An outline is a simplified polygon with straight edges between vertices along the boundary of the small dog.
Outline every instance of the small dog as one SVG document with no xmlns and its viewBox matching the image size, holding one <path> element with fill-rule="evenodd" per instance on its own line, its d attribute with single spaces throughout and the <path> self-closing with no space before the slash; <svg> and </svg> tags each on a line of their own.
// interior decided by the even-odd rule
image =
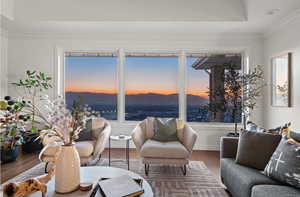
<svg viewBox="0 0 300 197">
<path fill-rule="evenodd" d="M 54 161 L 54 165 L 51 166 L 49 170 L 48 174 L 33 178 L 31 178 L 27 180 L 19 182 L 12 182 L 4 185 L 3 187 L 3 191 L 4 197 L 24 197 L 35 192 L 40 191 L 41 191 L 42 195 L 42 197 L 46 197 L 47 188 L 46 184 L 50 181 L 55 172 L 55 168 L 56 166 Z M 60 149 L 56 152 L 55 157 L 55 161 L 57 159 L 61 149 Z"/>
<path fill-rule="evenodd" d="M 28 195 L 37 191 L 41 191 L 42 195 L 42 197 L 45 197 L 47 190 L 47 188 L 46 183 L 50 181 L 54 173 L 54 166 L 52 166 L 48 174 L 38 177 L 29 179 L 21 182 L 14 182 L 6 184 L 3 187 L 3 191 L 4 197 L 24 197 Z"/>
</svg>

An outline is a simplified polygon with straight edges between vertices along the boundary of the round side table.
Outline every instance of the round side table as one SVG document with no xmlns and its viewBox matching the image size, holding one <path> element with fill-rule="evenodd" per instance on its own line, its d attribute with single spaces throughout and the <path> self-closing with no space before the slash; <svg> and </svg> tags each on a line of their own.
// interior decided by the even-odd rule
<svg viewBox="0 0 300 197">
<path fill-rule="evenodd" d="M 133 138 L 130 136 L 123 135 L 122 137 L 120 136 L 110 136 L 109 139 L 109 167 L 113 161 L 111 161 L 111 141 L 124 141 L 126 142 L 125 153 L 126 161 L 128 169 L 129 171 L 129 146 L 130 140 Z"/>
<path fill-rule="evenodd" d="M 139 175 L 130 171 L 125 170 L 123 169 L 111 167 L 97 166 L 95 166 L 91 167 L 81 167 L 80 170 L 80 182 L 83 183 L 93 183 L 94 188 L 101 177 L 110 178 L 112 178 L 124 175 L 128 175 L 132 177 L 132 178 L 136 178 L 143 179 L 143 185 L 144 193 L 139 197 L 153 197 L 153 194 L 152 189 L 149 183 L 143 178 Z M 93 190 L 87 191 L 82 191 L 78 190 L 74 192 L 66 194 L 59 194 L 55 192 L 55 177 L 51 177 L 53 178 L 47 184 L 47 192 L 46 197 L 90 197 L 91 194 Z M 36 192 L 34 193 L 29 195 L 28 197 L 41 197 L 41 193 L 40 192 Z M 99 193 L 101 192 L 97 192 L 95 196 L 96 197 L 104 197 Z"/>
</svg>

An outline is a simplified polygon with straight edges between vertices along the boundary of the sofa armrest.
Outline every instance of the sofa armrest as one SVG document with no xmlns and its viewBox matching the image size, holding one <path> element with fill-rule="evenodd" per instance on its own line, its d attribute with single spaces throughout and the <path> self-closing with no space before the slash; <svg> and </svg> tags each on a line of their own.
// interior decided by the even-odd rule
<svg viewBox="0 0 300 197">
<path fill-rule="evenodd" d="M 186 124 L 185 123 L 183 137 L 183 142 L 182 142 L 185 147 L 186 147 L 189 152 L 192 152 L 194 146 L 198 136 L 197 135 L 195 131 L 189 126 Z"/>
<path fill-rule="evenodd" d="M 237 153 L 238 143 L 239 138 L 237 137 L 223 137 L 221 138 L 220 147 L 221 151 L 220 156 L 222 158 L 235 158 Z"/>
<path fill-rule="evenodd" d="M 138 152 L 140 152 L 141 149 L 146 140 L 146 134 L 145 132 L 141 127 L 139 123 L 134 129 L 132 132 L 131 137 L 132 135 L 132 139 L 135 145 Z"/>
</svg>

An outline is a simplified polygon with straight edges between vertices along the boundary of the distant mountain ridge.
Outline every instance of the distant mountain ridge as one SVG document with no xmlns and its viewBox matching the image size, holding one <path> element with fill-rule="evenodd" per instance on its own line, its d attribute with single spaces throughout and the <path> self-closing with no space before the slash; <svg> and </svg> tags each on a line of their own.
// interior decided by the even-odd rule
<svg viewBox="0 0 300 197">
<path fill-rule="evenodd" d="M 168 95 L 152 93 L 147 93 L 149 94 L 138 94 L 126 95 L 126 104 L 131 105 L 149 105 L 150 102 L 153 105 L 174 105 L 178 104 L 178 94 L 172 94 Z M 84 103 L 89 104 L 105 104 L 112 105 L 116 103 L 117 101 L 117 94 L 98 93 L 84 92 L 66 92 L 66 99 L 67 105 L 71 105 L 75 99 L 76 101 L 80 95 L 84 100 Z M 189 105 L 201 105 L 209 103 L 208 102 L 208 98 L 189 94 L 187 96 L 187 101 Z"/>
</svg>

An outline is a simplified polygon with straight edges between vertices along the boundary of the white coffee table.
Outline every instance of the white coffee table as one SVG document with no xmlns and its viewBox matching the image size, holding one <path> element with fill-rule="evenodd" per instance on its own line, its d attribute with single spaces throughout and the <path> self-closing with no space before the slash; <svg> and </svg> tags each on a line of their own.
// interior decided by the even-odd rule
<svg viewBox="0 0 300 197">
<path fill-rule="evenodd" d="M 101 178 L 110 178 L 117 177 L 123 175 L 128 175 L 132 177 L 132 178 L 136 178 L 143 179 L 143 184 L 144 194 L 140 196 L 143 197 L 153 197 L 153 193 L 151 188 L 148 182 L 139 175 L 130 171 L 125 170 L 123 169 L 111 167 L 96 167 L 92 166 L 94 167 L 81 167 L 80 170 L 81 182 L 94 183 L 94 187 L 95 187 L 95 183 Z M 55 192 L 55 178 L 53 177 L 49 183 L 47 185 L 48 189 L 46 197 L 89 197 L 92 191 L 92 190 L 86 192 L 82 191 L 77 191 L 67 194 L 59 194 Z M 29 195 L 29 197 L 41 197 L 41 192 L 36 192 L 36 193 Z M 95 197 L 99 197 L 102 195 L 98 191 Z"/>
</svg>

